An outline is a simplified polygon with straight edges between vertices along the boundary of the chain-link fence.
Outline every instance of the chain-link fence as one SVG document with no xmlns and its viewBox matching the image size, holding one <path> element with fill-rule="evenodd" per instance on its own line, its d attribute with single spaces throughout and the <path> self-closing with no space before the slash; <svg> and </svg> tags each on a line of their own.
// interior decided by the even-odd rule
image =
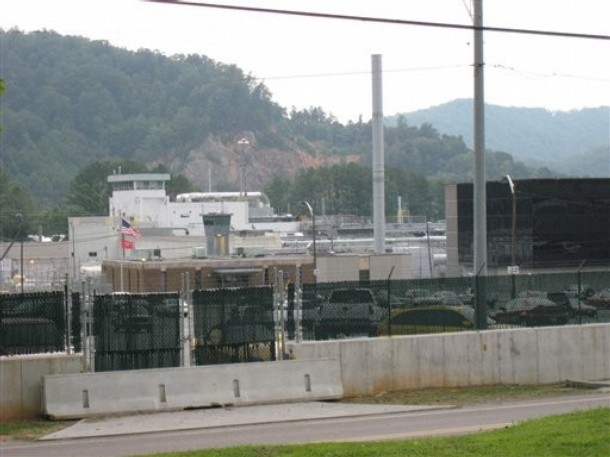
<svg viewBox="0 0 610 457">
<path fill-rule="evenodd" d="M 0 349 L 4 355 L 65 351 L 84 352 L 88 368 L 99 371 L 271 360 L 281 359 L 284 354 L 284 340 L 318 340 L 485 329 L 610 322 L 610 271 L 576 272 L 559 274 L 522 274 L 494 277 L 372 281 L 344 283 L 285 284 L 280 271 L 273 286 L 238 287 L 189 292 L 186 280 L 184 293 L 132 294 L 120 293 L 97 295 L 84 291 L 69 293 L 54 292 L 0 295 Z"/>
<path fill-rule="evenodd" d="M 610 272 L 575 272 L 559 274 L 528 274 L 503 276 L 424 279 L 414 280 L 311 284 L 304 285 L 300 297 L 290 302 L 288 329 L 293 325 L 290 321 L 291 316 L 300 316 L 303 340 L 320 340 L 350 337 L 430 333 L 478 329 L 610 322 Z M 296 297 L 293 289 L 289 294 Z"/>
<path fill-rule="evenodd" d="M 102 371 L 170 367 L 180 366 L 180 302 L 178 294 L 129 294 L 118 293 L 106 295 L 95 295 L 93 303 L 93 336 L 95 340 L 95 371 Z"/>
<path fill-rule="evenodd" d="M 0 295 L 0 355 L 11 355 L 66 351 L 66 307 L 65 296 L 63 292 L 47 292 L 43 293 L 6 294 Z"/>
<path fill-rule="evenodd" d="M 81 312 L 83 309 L 83 304 L 81 298 L 81 294 L 77 292 L 72 292 L 71 295 L 70 329 L 73 351 L 77 353 L 83 351 L 82 338 L 82 321 Z"/>
<path fill-rule="evenodd" d="M 269 286 L 206 290 L 197 290 L 193 292 L 195 347 L 194 355 L 196 365 L 202 365 L 220 363 L 275 360 L 275 348 L 276 336 L 274 328 L 274 299 L 273 288 Z"/>
</svg>

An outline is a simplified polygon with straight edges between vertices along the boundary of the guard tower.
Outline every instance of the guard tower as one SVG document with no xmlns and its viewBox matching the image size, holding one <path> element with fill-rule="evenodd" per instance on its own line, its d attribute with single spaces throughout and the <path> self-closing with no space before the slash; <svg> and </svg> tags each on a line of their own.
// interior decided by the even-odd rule
<svg viewBox="0 0 610 457">
<path fill-rule="evenodd" d="M 231 218 L 232 214 L 228 213 L 209 213 L 203 215 L 203 221 L 206 240 L 207 252 L 208 257 L 221 256 L 225 256 L 229 255 L 229 235 L 231 223 Z"/>
</svg>

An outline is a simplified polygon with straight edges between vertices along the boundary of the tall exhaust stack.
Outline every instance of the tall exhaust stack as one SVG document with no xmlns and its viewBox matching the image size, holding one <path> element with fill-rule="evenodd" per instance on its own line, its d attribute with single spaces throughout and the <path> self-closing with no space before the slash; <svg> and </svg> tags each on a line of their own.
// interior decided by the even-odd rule
<svg viewBox="0 0 610 457">
<path fill-rule="evenodd" d="M 385 237 L 385 206 L 384 183 L 385 179 L 384 170 L 384 140 L 383 119 L 382 96 L 382 74 L 381 55 L 376 54 L 372 56 L 372 106 L 373 110 L 372 117 L 372 150 L 373 206 L 374 236 L 374 250 L 376 254 L 380 254 L 384 253 Z"/>
</svg>

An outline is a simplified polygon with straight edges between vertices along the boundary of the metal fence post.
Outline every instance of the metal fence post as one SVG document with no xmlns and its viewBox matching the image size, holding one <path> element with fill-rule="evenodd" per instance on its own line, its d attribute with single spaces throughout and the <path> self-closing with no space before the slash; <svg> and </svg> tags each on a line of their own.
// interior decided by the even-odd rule
<svg viewBox="0 0 610 457">
<path fill-rule="evenodd" d="M 71 355 L 73 353 L 72 340 L 72 298 L 71 289 L 69 286 L 69 276 L 66 272 L 65 279 L 64 291 L 65 315 L 65 324 L 66 332 L 65 330 L 66 351 L 67 355 Z"/>
<path fill-rule="evenodd" d="M 475 277 L 475 316 L 476 328 L 479 330 L 483 330 L 487 329 L 487 277 L 479 271 Z"/>
<path fill-rule="evenodd" d="M 301 275 L 302 273 L 300 265 L 296 270 L 295 276 L 294 295 L 294 313 L 295 335 L 295 341 L 300 344 L 303 340 L 302 316 L 303 316 Z"/>
<path fill-rule="evenodd" d="M 392 266 L 392 267 L 388 276 L 387 281 L 387 299 L 388 327 L 388 336 L 392 336 L 392 327 L 391 323 L 392 313 L 391 290 L 391 279 L 395 266 Z"/>
<path fill-rule="evenodd" d="M 582 325 L 582 269 L 585 263 L 586 263 L 586 259 L 581 262 L 578 268 L 577 273 L 577 288 L 578 310 L 578 323 Z"/>
<path fill-rule="evenodd" d="M 181 366 L 185 367 L 189 367 L 192 365 L 191 352 L 191 311 L 192 295 L 190 289 L 190 282 L 189 273 L 187 272 L 181 275 L 182 279 L 182 290 L 179 296 L 178 307 L 179 305 L 180 348 L 181 356 L 180 358 Z"/>
<path fill-rule="evenodd" d="M 94 338 L 92 334 L 93 320 L 93 301 L 94 299 L 91 293 L 90 282 L 90 277 L 85 280 L 81 281 L 81 291 L 82 303 L 80 320 L 81 318 L 81 341 L 85 365 L 85 371 L 90 372 L 95 372 L 94 357 Z"/>
<path fill-rule="evenodd" d="M 285 298 L 283 270 L 282 272 L 281 270 L 276 272 L 275 284 L 274 303 L 275 338 L 275 350 L 276 360 L 283 360 L 284 352 L 284 339 L 285 335 L 284 330 L 284 321 L 283 317 L 284 313 L 284 304 Z"/>
</svg>

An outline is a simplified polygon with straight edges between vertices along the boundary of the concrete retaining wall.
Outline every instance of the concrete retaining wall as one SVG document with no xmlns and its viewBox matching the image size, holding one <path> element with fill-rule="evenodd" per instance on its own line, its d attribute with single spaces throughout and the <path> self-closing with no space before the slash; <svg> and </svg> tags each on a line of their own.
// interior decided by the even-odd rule
<svg viewBox="0 0 610 457">
<path fill-rule="evenodd" d="M 289 349 L 295 359 L 335 358 L 340 360 L 342 381 L 346 397 L 375 394 L 380 392 L 434 387 L 446 387 L 503 384 L 543 384 L 561 382 L 570 379 L 597 380 L 610 378 L 610 324 L 589 324 L 591 325 L 532 328 L 410 336 L 401 336 L 367 339 L 359 339 L 291 344 Z"/>
<path fill-rule="evenodd" d="M 224 405 L 331 399 L 405 389 L 500 384 L 542 384 L 574 380 L 591 380 L 610 379 L 610 324 L 591 324 L 586 325 L 411 336 L 401 336 L 321 342 L 289 343 L 289 349 L 295 359 L 291 361 L 83 374 L 83 361 L 80 355 L 0 359 L 0 422 L 40 417 L 41 409 L 48 415 L 59 418 L 73 418 L 121 412 L 154 411 Z"/>
<path fill-rule="evenodd" d="M 41 414 L 41 397 L 43 376 L 48 374 L 63 373 L 79 373 L 83 371 L 83 361 L 80 355 L 45 355 L 40 356 L 0 358 L 0 422 L 39 418 Z"/>
<path fill-rule="evenodd" d="M 289 361 L 146 370 L 65 375 L 45 375 L 43 385 L 44 391 L 43 402 L 45 414 L 52 418 L 67 419 L 119 413 L 162 411 L 207 407 L 218 405 L 243 405 L 295 401 L 338 399 L 343 397 L 339 360 L 320 359 L 312 361 Z"/>
</svg>

